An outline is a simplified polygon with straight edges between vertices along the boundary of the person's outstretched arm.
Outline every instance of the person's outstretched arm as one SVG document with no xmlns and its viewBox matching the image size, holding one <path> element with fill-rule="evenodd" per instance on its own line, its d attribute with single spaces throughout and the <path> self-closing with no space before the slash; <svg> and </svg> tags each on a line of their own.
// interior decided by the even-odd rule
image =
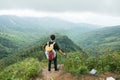
<svg viewBox="0 0 120 80">
<path fill-rule="evenodd" d="M 66 55 L 60 48 L 59 51 L 62 55 L 66 56 Z"/>
<path fill-rule="evenodd" d="M 66 55 L 59 47 L 57 43 L 56 42 L 55 47 L 57 50 L 58 51 L 63 55 L 66 56 Z"/>
</svg>

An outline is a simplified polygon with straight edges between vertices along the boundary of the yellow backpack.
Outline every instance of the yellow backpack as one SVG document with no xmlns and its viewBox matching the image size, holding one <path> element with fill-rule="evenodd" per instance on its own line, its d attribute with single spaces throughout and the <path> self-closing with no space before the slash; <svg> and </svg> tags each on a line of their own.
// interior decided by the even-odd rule
<svg viewBox="0 0 120 80">
<path fill-rule="evenodd" d="M 52 43 L 54 44 L 50 44 L 50 46 L 48 41 L 47 44 L 45 48 L 45 50 L 49 52 L 53 50 L 54 48 L 54 46 L 55 42 Z"/>
<path fill-rule="evenodd" d="M 53 60 L 56 56 L 56 51 L 54 50 L 54 46 L 55 42 L 52 43 L 54 44 L 50 44 L 50 46 L 48 41 L 47 44 L 45 48 L 45 54 L 48 60 Z"/>
</svg>

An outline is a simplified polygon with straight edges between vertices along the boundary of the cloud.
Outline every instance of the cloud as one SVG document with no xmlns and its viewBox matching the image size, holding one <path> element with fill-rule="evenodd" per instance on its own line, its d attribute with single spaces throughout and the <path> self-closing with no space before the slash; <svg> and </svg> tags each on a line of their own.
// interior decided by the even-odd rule
<svg viewBox="0 0 120 80">
<path fill-rule="evenodd" d="M 1 0 L 0 3 L 0 8 L 1 10 L 6 9 L 27 9 L 39 11 L 55 12 L 87 12 L 85 11 L 89 12 L 92 12 L 106 14 L 111 15 L 120 16 L 120 0 Z"/>
<path fill-rule="evenodd" d="M 68 21 L 75 23 L 85 23 L 99 25 L 105 26 L 109 26 L 120 25 L 120 17 L 117 17 L 108 15 L 98 14 L 90 12 L 58 12 L 60 13 L 56 12 L 45 12 L 41 11 L 43 12 L 38 11 L 28 10 L 0 10 L 0 15 L 14 15 L 22 17 L 52 17 Z"/>
<path fill-rule="evenodd" d="M 120 0 L 0 0 L 0 14 L 9 14 L 13 15 L 24 16 L 45 17 L 45 16 L 61 18 L 62 19 L 74 22 L 82 22 L 95 24 L 106 25 L 115 25 L 120 24 Z"/>
</svg>

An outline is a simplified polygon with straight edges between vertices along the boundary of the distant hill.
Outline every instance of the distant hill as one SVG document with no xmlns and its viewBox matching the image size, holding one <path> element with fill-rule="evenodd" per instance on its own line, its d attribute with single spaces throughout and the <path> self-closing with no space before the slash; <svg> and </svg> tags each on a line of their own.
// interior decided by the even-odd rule
<svg viewBox="0 0 120 80">
<path fill-rule="evenodd" d="M 9 16 L 0 16 L 0 36 L 1 40 L 3 38 L 9 41 L 9 42 L 6 43 L 12 42 L 12 45 L 17 46 L 15 47 L 8 48 L 9 45 L 3 46 L 3 42 L 0 42 L 0 45 L 2 50 L 0 50 L 0 55 L 3 55 L 3 49 L 5 52 L 4 56 L 0 56 L 0 58 L 7 56 L 7 54 L 11 54 L 16 52 L 14 51 L 19 51 L 25 48 L 33 45 L 40 41 L 41 38 L 42 40 L 42 37 L 47 36 L 53 33 L 58 33 L 64 35 L 66 35 L 75 42 L 78 40 L 78 36 L 83 33 L 94 30 L 100 27 L 100 26 L 93 25 L 89 24 L 85 24 L 81 23 L 77 24 L 69 22 L 55 18 L 47 17 L 41 18 L 29 17 L 25 17 Z"/>
<path fill-rule="evenodd" d="M 30 36 L 31 34 L 36 37 L 37 35 L 37 37 L 40 36 L 46 35 L 46 33 L 51 33 L 55 32 L 65 35 L 69 36 L 71 39 L 75 39 L 76 37 L 82 33 L 88 32 L 96 29 L 101 27 L 101 26 L 89 24 L 81 23 L 74 23 L 70 22 L 55 18 L 49 17 L 40 18 L 32 17 L 25 17 L 9 16 L 0 16 L 0 32 L 4 33 L 17 34 L 26 34 Z"/>
<path fill-rule="evenodd" d="M 54 32 L 52 31 L 57 32 L 62 32 L 60 31 L 64 32 L 67 31 L 65 32 L 72 30 L 72 31 L 79 30 L 79 33 L 81 33 L 96 29 L 96 27 L 100 27 L 100 26 L 88 24 L 81 23 L 77 24 L 62 20 L 55 18 L 48 17 L 42 18 L 29 17 L 25 17 L 9 16 L 0 16 L 0 26 L 13 31 L 13 32 L 15 31 L 22 32 L 26 32 L 31 33 L 29 32 L 36 33 L 34 32 L 39 33 Z"/>
<path fill-rule="evenodd" d="M 98 30 L 87 33 L 80 36 L 79 37 L 79 45 L 83 48 L 87 50 L 93 51 L 91 52 L 94 53 L 94 51 L 100 51 L 101 52 L 115 50 L 120 50 L 120 26 L 110 26 L 112 27 L 107 27 L 100 29 L 98 29 Z"/>
</svg>

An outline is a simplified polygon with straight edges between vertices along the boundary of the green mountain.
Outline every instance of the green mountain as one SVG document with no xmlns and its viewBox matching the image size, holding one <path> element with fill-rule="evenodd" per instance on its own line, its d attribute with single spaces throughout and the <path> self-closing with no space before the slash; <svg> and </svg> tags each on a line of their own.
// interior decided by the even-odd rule
<svg viewBox="0 0 120 80">
<path fill-rule="evenodd" d="M 8 37 L 8 35 L 4 35 L 3 37 L 3 34 L 1 34 L 0 39 L 0 58 L 5 57 L 13 52 L 17 52 L 16 51 L 18 47 L 19 46 L 15 45 L 15 42 Z M 9 38 L 9 39 L 8 40 L 8 38 Z"/>
<path fill-rule="evenodd" d="M 77 51 L 82 52 L 82 49 L 72 41 L 69 37 L 62 35 L 56 33 L 55 36 L 56 34 L 56 41 L 54 42 L 58 43 L 59 47 L 65 52 L 73 52 Z M 50 40 L 49 37 L 45 37 L 47 38 L 44 38 L 44 44 L 43 45 Z"/>
<path fill-rule="evenodd" d="M 27 36 L 34 36 L 35 40 L 37 38 L 35 37 L 46 35 L 47 32 L 47 34 L 52 33 L 56 33 L 54 32 L 69 36 L 72 40 L 74 39 L 82 33 L 88 32 L 99 28 L 102 26 L 92 25 L 93 24 L 78 23 L 74 23 L 62 20 L 55 18 L 48 17 L 42 18 L 29 17 L 25 17 L 9 16 L 0 16 L 0 32 L 4 33 L 15 34 L 19 35 L 22 34 L 22 35 L 25 34 L 23 35 L 27 34 Z"/>
<path fill-rule="evenodd" d="M 22 50 L 26 48 L 35 44 L 41 40 L 43 36 L 48 36 L 48 34 L 57 33 L 64 35 L 66 35 L 75 42 L 78 40 L 78 36 L 83 33 L 93 30 L 97 29 L 99 27 L 98 25 L 96 29 L 96 25 L 86 24 L 80 23 L 82 24 L 77 24 L 69 22 L 54 18 L 49 17 L 41 18 L 25 17 L 9 16 L 0 16 L 0 39 L 1 37 L 0 45 L 1 49 L 0 50 L 0 59 L 7 56 L 8 54 L 12 54 Z M 6 41 L 6 43 L 5 42 L 5 41 L 3 42 L 4 38 Z M 9 44 L 12 44 L 11 47 Z M 6 44 L 8 45 L 4 45 L 2 44 Z"/>
<path fill-rule="evenodd" d="M 100 29 L 87 33 L 80 36 L 79 37 L 79 45 L 83 48 L 88 51 L 91 51 L 91 53 L 95 53 L 98 52 L 96 53 L 101 52 L 99 53 L 104 52 L 106 52 L 114 50 L 120 50 L 120 26 L 113 26 L 111 27 L 107 27 Z"/>
<path fill-rule="evenodd" d="M 57 33 L 64 35 L 66 35 L 73 41 L 78 45 L 84 49 L 89 51 L 92 51 L 91 53 L 95 53 L 97 52 L 93 52 L 93 50 L 97 51 L 98 50 L 101 52 L 109 49 L 114 50 L 118 50 L 119 48 L 119 31 L 118 27 L 110 27 L 102 28 L 101 30 L 100 26 L 93 25 L 89 24 L 77 23 L 73 23 L 58 19 L 49 17 L 41 18 L 26 17 L 8 16 L 0 16 L 0 36 L 1 40 L 3 40 L 2 38 L 6 39 L 13 44 L 10 49 L 7 47 L 10 45 L 3 45 L 4 42 L 0 42 L 1 50 L 2 48 L 1 52 L 4 50 L 5 54 L 0 52 L 1 56 L 2 54 L 1 58 L 7 56 L 7 54 L 15 53 L 15 51 L 19 51 L 24 49 L 25 48 L 33 45 L 40 41 L 41 41 L 42 37 L 44 36 L 48 36 L 48 34 Z M 14 47 L 12 47 L 13 46 L 14 44 Z"/>
<path fill-rule="evenodd" d="M 23 60 L 30 57 L 34 58 L 38 58 L 40 61 L 46 58 L 44 53 L 43 46 L 47 43 L 45 42 L 49 41 L 49 38 L 47 37 L 42 39 L 40 39 L 42 40 L 35 45 L 25 49 L 24 50 L 19 52 L 15 54 L 12 54 L 7 57 L 4 58 L 0 60 L 0 66 L 1 64 L 0 69 L 1 70 L 10 65 Z M 73 41 L 66 36 L 58 35 L 57 34 L 56 41 L 61 49 L 65 52 L 67 53 L 70 52 L 77 52 L 75 51 L 79 52 L 83 52 L 81 48 L 76 45 Z"/>
<path fill-rule="evenodd" d="M 49 17 L 41 18 L 25 17 L 9 16 L 0 16 L 0 26 L 6 28 L 13 31 L 11 32 L 14 33 L 14 31 L 21 32 L 36 33 L 40 33 L 42 34 L 48 32 L 66 32 L 71 30 L 74 31 L 72 30 L 76 31 L 79 30 L 79 33 L 81 33 L 96 29 L 96 27 L 100 27 L 98 26 L 89 24 L 85 24 L 81 23 L 82 24 L 73 23 L 58 19 Z M 4 31 L 7 32 L 9 31 Z"/>
</svg>

